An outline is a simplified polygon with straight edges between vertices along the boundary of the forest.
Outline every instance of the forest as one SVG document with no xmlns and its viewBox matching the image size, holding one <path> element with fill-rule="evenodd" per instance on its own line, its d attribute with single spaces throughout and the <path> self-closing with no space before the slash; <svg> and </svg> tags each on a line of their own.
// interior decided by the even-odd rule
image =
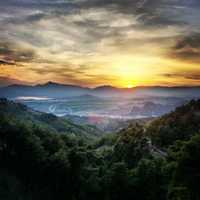
<svg viewBox="0 0 200 200">
<path fill-rule="evenodd" d="M 96 200 L 185 200 L 200 200 L 200 194 L 199 186 L 200 174 L 200 100 L 193 100 L 170 113 L 163 116 L 144 123 L 131 123 L 128 127 L 123 129 L 116 133 L 104 134 L 100 133 L 98 129 L 90 126 L 76 125 L 69 121 L 58 118 L 53 115 L 40 113 L 32 110 L 21 104 L 12 102 L 2 98 L 0 101 L 0 199 L 5 200 Z"/>
</svg>

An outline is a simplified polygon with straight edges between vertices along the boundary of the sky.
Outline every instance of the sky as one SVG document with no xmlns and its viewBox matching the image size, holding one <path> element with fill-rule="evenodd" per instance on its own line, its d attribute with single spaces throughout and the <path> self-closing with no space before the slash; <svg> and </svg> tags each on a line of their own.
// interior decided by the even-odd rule
<svg viewBox="0 0 200 200">
<path fill-rule="evenodd" d="M 0 1 L 0 86 L 17 83 L 18 84 L 36 84 L 51 81 L 68 84 L 72 84 L 90 87 L 95 87 L 101 85 L 111 85 L 119 87 L 150 86 L 156 85 L 165 86 L 192 86 L 200 85 L 200 0 L 9 0 L 3 1 Z"/>
</svg>

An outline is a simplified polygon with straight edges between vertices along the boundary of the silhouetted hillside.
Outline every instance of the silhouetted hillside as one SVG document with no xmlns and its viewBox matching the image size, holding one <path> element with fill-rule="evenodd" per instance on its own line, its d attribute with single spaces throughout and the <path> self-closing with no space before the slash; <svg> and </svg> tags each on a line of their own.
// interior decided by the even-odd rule
<svg viewBox="0 0 200 200">
<path fill-rule="evenodd" d="M 58 134 L 60 127 L 69 125 L 64 123 L 62 118 L 57 118 L 52 115 L 44 115 L 29 109 L 24 105 L 14 103 L 2 98 L 0 106 L 0 199 L 8 200 L 12 199 L 31 200 L 62 200 L 66 199 L 73 200 L 120 200 L 124 199 L 129 200 L 135 199 L 148 200 L 200 200 L 199 184 L 200 152 L 199 114 L 200 106 L 200 101 L 192 101 L 188 104 L 178 108 L 173 112 L 149 123 L 145 124 L 133 123 L 127 128 L 115 134 L 104 136 L 93 143 L 86 140 L 82 140 L 79 134 L 75 137 L 71 137 L 68 131 Z M 82 125 L 75 129 L 85 136 L 85 132 L 81 132 Z M 75 128 L 76 124 L 70 124 L 71 128 Z"/>
<path fill-rule="evenodd" d="M 40 125 L 48 128 L 59 133 L 64 133 L 73 136 L 79 136 L 86 139 L 91 139 L 97 137 L 99 137 L 102 133 L 102 132 L 93 126 L 85 125 L 80 125 L 72 123 L 71 121 L 64 118 L 56 117 L 55 115 L 51 114 L 38 112 L 33 110 L 22 104 L 9 101 L 5 99 L 0 99 L 0 112 L 1 118 L 5 117 L 10 119 L 10 120 L 14 119 L 19 121 Z"/>
<path fill-rule="evenodd" d="M 153 142 L 157 145 L 164 147 L 168 147 L 168 146 L 173 144 L 175 141 L 180 140 L 188 140 L 189 138 L 195 134 L 200 132 L 200 100 L 196 101 L 195 102 L 194 100 L 189 103 L 180 107 L 178 107 L 175 111 L 170 113 L 155 120 L 147 127 L 147 132 L 149 136 L 151 136 Z"/>
</svg>

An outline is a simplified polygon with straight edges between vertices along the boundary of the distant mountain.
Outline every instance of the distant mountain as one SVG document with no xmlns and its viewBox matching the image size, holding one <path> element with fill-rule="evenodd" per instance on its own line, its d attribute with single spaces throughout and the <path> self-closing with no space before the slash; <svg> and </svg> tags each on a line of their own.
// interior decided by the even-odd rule
<svg viewBox="0 0 200 200">
<path fill-rule="evenodd" d="M 88 89 L 80 86 L 67 84 L 62 84 L 54 82 L 48 81 L 50 82 L 48 82 L 44 84 L 39 84 L 35 85 L 35 87 L 40 88 L 61 88 L 76 89 L 84 89 L 82 90 L 86 89 Z"/>
<path fill-rule="evenodd" d="M 12 85 L 2 88 L 0 88 L 0 97 L 13 98 L 17 97 L 18 96 L 36 96 L 54 98 L 59 98 L 73 96 L 77 96 L 82 95 L 90 91 L 90 89 L 81 87 L 82 86 L 68 85 L 60 84 L 52 82 L 48 82 L 48 83 L 31 86 L 23 85 Z"/>
<path fill-rule="evenodd" d="M 33 85 L 35 86 L 16 84 L 0 88 L 0 97 L 10 98 L 14 98 L 20 96 L 36 96 L 54 98 L 64 98 L 76 96 L 87 95 L 91 95 L 109 97 L 136 97 L 157 96 L 162 96 L 166 97 L 170 96 L 185 97 L 189 97 L 193 98 L 200 97 L 200 87 L 164 87 L 158 86 L 144 87 L 124 88 L 120 88 L 114 87 L 107 85 L 94 88 L 93 89 L 76 85 L 63 84 L 52 82 L 48 82 L 44 84 Z"/>
<path fill-rule="evenodd" d="M 100 86 L 93 89 L 95 91 L 119 91 L 119 88 L 108 85 L 103 85 L 105 86 Z"/>
<path fill-rule="evenodd" d="M 75 124 L 71 121 L 66 119 L 66 118 L 57 117 L 54 115 L 35 111 L 22 104 L 13 102 L 14 101 L 9 101 L 6 99 L 0 99 L 0 114 L 1 118 L 6 117 L 8 117 L 11 121 L 12 119 L 14 120 L 21 121 L 24 123 L 29 123 L 38 124 L 51 130 L 58 133 L 65 133 L 72 136 L 78 136 L 82 138 L 89 139 L 95 138 L 101 135 L 102 133 L 100 130 L 93 126 L 87 125 L 81 125 Z"/>
</svg>

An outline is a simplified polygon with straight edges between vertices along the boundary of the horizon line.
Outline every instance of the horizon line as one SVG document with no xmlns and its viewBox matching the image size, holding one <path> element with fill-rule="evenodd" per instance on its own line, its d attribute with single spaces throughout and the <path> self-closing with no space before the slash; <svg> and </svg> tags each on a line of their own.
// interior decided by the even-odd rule
<svg viewBox="0 0 200 200">
<path fill-rule="evenodd" d="M 52 84 L 59 85 L 67 86 L 78 87 L 89 89 L 95 89 L 99 88 L 108 87 L 118 89 L 123 89 L 130 90 L 136 88 L 170 88 L 195 88 L 200 87 L 200 85 L 170 85 L 139 85 L 131 87 L 132 88 L 126 87 L 121 87 L 110 85 L 99 85 L 92 87 L 79 85 L 77 84 L 64 83 L 51 81 L 46 81 L 48 82 L 40 83 L 32 83 L 20 84 L 16 83 L 10 84 L 3 86 L 0 85 L 0 88 L 3 88 L 15 86 L 28 86 L 32 87 L 48 85 Z"/>
</svg>

